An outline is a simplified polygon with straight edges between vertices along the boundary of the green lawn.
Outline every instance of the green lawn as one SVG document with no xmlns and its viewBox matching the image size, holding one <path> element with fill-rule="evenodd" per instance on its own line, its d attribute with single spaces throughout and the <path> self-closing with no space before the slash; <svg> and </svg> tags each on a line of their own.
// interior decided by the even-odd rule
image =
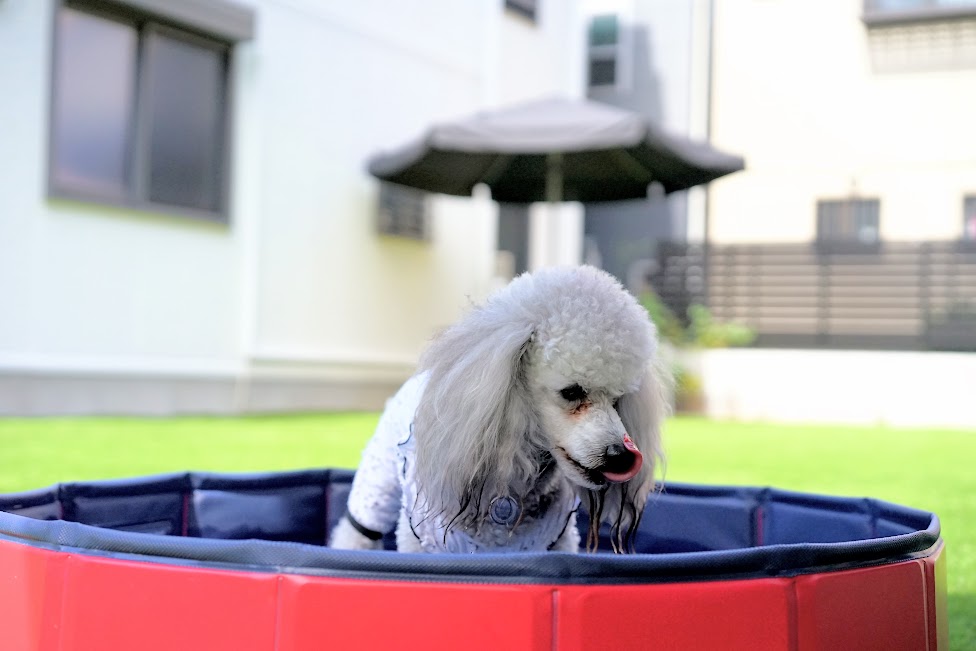
<svg viewBox="0 0 976 651">
<path fill-rule="evenodd" d="M 951 648 L 976 650 L 976 432 L 722 423 L 692 418 L 675 418 L 666 426 L 667 480 L 719 484 L 768 485 L 794 490 L 853 496 L 870 496 L 936 512 L 941 518 L 947 544 Z M 37 488 L 61 481 L 123 477 L 182 470 L 253 471 L 329 466 L 355 467 L 361 447 L 377 422 L 377 414 L 333 414 L 227 419 L 214 418 L 140 419 L 0 419 L 0 492 Z"/>
</svg>

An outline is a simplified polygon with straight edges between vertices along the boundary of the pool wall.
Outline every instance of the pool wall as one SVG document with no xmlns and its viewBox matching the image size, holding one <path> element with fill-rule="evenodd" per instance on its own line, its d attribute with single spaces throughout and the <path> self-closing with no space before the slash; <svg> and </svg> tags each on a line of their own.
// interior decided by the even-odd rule
<svg viewBox="0 0 976 651">
<path fill-rule="evenodd" d="M 351 472 L 318 470 L 260 475 L 185 474 L 58 486 L 0 498 L 0 648 L 16 651 L 114 651 L 180 649 L 287 651 L 319 649 L 765 649 L 791 651 L 850 649 L 947 650 L 945 553 L 936 516 L 876 500 L 819 496 L 756 488 L 669 485 L 649 506 L 637 540 L 641 553 L 622 557 L 608 554 L 421 555 L 331 550 L 320 546 L 343 508 Z"/>
</svg>

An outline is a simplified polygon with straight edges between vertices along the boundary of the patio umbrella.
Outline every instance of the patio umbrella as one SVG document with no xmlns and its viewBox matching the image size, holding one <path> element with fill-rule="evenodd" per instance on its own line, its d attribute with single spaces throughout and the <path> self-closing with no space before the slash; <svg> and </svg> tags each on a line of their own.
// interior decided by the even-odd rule
<svg viewBox="0 0 976 651">
<path fill-rule="evenodd" d="M 705 183 L 744 168 L 743 158 L 716 150 L 708 145 L 666 133 L 640 114 L 593 101 L 550 98 L 474 115 L 468 118 L 431 127 L 419 140 L 372 158 L 367 165 L 370 173 L 379 179 L 427 191 L 469 197 L 475 184 L 488 184 L 495 201 L 516 203 L 573 201 L 590 202 L 645 198 L 650 183 L 657 182 L 669 193 Z"/>
</svg>

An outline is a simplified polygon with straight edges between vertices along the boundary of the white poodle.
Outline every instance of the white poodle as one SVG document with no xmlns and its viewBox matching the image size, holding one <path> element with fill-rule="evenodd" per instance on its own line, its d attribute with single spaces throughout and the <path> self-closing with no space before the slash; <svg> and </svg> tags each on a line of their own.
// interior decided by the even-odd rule
<svg viewBox="0 0 976 651">
<path fill-rule="evenodd" d="M 421 360 L 419 372 L 389 401 L 352 484 L 347 513 L 334 530 L 331 546 L 346 549 L 379 549 L 381 535 L 395 529 L 399 551 L 448 552 L 579 551 L 576 511 L 582 498 L 591 517 L 586 549 L 595 550 L 601 520 L 609 523 L 615 551 L 628 551 L 653 481 L 654 464 L 660 458 L 659 427 L 664 411 L 663 387 L 656 366 L 656 332 L 645 310 L 609 274 L 591 267 L 548 269 L 521 276 L 436 338 Z"/>
</svg>

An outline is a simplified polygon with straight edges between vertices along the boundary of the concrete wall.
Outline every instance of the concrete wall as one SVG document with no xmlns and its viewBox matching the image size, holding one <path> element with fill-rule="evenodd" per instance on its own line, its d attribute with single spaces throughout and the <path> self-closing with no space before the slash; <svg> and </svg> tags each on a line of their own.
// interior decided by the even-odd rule
<svg viewBox="0 0 976 651">
<path fill-rule="evenodd" d="M 976 429 L 976 412 L 972 408 L 972 398 L 976 383 L 976 356 L 962 353 L 733 349 L 699 351 L 684 360 L 689 367 L 696 368 L 703 378 L 707 413 L 710 417 L 748 421 L 872 424 Z"/>
</svg>

